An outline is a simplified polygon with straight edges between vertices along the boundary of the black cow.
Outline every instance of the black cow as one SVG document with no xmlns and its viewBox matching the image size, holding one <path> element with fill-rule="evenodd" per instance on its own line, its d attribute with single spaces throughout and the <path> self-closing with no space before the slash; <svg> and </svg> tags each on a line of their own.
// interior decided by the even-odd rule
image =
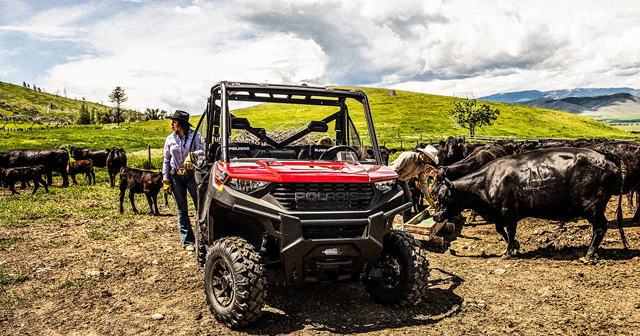
<svg viewBox="0 0 640 336">
<path fill-rule="evenodd" d="M 612 155 L 623 162 L 625 175 L 621 191 L 617 189 L 616 194 L 621 192 L 624 194 L 631 192 L 640 182 L 640 142 L 636 141 L 610 141 L 589 146 L 589 148 L 601 153 Z M 636 222 L 640 220 L 640 211 L 637 210 L 631 222 Z"/>
<path fill-rule="evenodd" d="M 3 152 L 0 152 L 0 167 L 8 168 L 17 167 L 23 167 L 39 165 L 43 165 L 45 170 L 45 174 L 47 177 L 47 184 L 49 187 L 52 183 L 52 172 L 54 171 L 59 173 L 63 179 L 63 187 L 69 187 L 68 174 L 69 153 L 64 149 L 17 149 Z"/>
<path fill-rule="evenodd" d="M 443 176 L 451 180 L 456 180 L 464 176 L 476 171 L 490 162 L 500 157 L 507 156 L 507 153 L 503 147 L 503 146 L 495 144 L 489 144 L 477 149 L 472 153 L 462 160 L 448 166 L 440 166 L 437 174 L 446 174 Z"/>
<path fill-rule="evenodd" d="M 109 153 L 108 149 L 101 150 L 97 150 L 85 148 L 78 148 L 74 146 L 68 146 L 70 156 L 77 161 L 89 159 L 93 161 L 93 167 L 107 167 L 107 160 Z"/>
<path fill-rule="evenodd" d="M 367 146 L 365 145 L 360 148 L 357 154 L 358 154 L 359 160 L 375 159 L 373 148 L 372 146 Z M 384 145 L 379 147 L 384 165 L 388 165 L 389 157 L 398 151 L 395 149 L 387 149 Z"/>
<path fill-rule="evenodd" d="M 12 193 L 12 194 L 19 194 L 14 188 L 16 182 L 23 182 L 34 181 L 34 188 L 32 195 L 37 191 L 39 184 L 43 185 L 48 194 L 48 190 L 47 183 L 43 180 L 42 176 L 45 172 L 45 167 L 41 165 L 36 165 L 34 166 L 9 168 L 5 169 L 0 167 L 0 182 L 7 186 Z"/>
<path fill-rule="evenodd" d="M 85 174 L 88 179 L 90 185 L 93 178 L 93 184 L 96 183 L 93 163 L 91 159 L 86 160 L 82 160 L 71 162 L 69 164 L 69 174 L 71 177 L 74 184 L 78 184 L 75 178 L 76 174 Z"/>
<path fill-rule="evenodd" d="M 440 148 L 438 153 L 439 165 L 450 165 L 463 159 L 469 155 L 478 148 L 483 146 L 483 144 L 469 143 L 465 142 L 465 140 L 461 138 L 460 139 L 450 136 Z"/>
<path fill-rule="evenodd" d="M 567 221 L 579 216 L 587 219 L 593 227 L 593 237 L 585 257 L 589 259 L 594 258 L 596 250 L 607 230 L 607 220 L 604 214 L 607 204 L 621 179 L 621 172 L 614 162 L 610 160 L 604 155 L 589 149 L 573 148 L 556 148 L 539 150 L 500 158 L 488 164 L 476 172 L 452 182 L 447 179 L 437 179 L 433 189 L 438 202 L 433 219 L 439 222 L 458 214 L 463 210 L 470 208 L 476 211 L 486 220 L 494 223 L 497 231 L 507 242 L 507 248 L 503 255 L 507 257 L 515 255 L 519 245 L 515 238 L 517 224 L 519 220 L 528 217 Z"/>
<path fill-rule="evenodd" d="M 108 149 L 109 154 L 106 161 L 108 173 L 109 173 L 111 187 L 115 187 L 115 182 L 116 176 L 120 171 L 121 167 L 127 167 L 127 160 L 126 155 L 124 150 L 116 147 L 111 147 L 113 148 Z"/>
<path fill-rule="evenodd" d="M 120 172 L 120 213 L 124 213 L 123 206 L 123 201 L 126 190 L 129 190 L 129 197 L 134 213 L 138 213 L 134 203 L 134 195 L 137 193 L 144 193 L 148 201 L 150 208 L 149 214 L 159 214 L 157 203 L 157 194 L 163 185 L 162 180 L 162 174 L 160 173 L 134 168 L 121 167 Z"/>
</svg>

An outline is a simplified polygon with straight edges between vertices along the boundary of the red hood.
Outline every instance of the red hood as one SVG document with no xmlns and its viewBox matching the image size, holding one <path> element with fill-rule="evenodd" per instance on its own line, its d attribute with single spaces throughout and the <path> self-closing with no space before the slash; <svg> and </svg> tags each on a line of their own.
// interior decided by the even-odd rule
<svg viewBox="0 0 640 336">
<path fill-rule="evenodd" d="M 218 170 L 226 171 L 230 177 L 271 182 L 296 183 L 321 182 L 348 183 L 369 183 L 379 181 L 394 179 L 398 177 L 396 173 L 389 167 L 380 165 L 365 165 L 355 162 L 325 162 L 303 161 L 257 161 L 255 162 L 244 162 L 218 163 Z"/>
</svg>

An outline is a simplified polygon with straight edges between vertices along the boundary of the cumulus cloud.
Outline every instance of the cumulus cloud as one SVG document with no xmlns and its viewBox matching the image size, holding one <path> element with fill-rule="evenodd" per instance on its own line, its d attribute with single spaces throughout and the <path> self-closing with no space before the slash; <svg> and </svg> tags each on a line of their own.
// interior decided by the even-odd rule
<svg viewBox="0 0 640 336">
<path fill-rule="evenodd" d="M 640 68 L 637 56 L 640 51 L 640 7 L 630 0 L 607 3 L 597 1 L 567 0 L 559 3 L 551 0 L 497 1 L 460 0 L 410 0 L 399 2 L 376 0 L 237 0 L 151 1 L 119 0 L 80 2 L 36 8 L 17 0 L 0 0 L 0 6 L 16 5 L 21 15 L 0 14 L 0 49 L 15 53 L 22 49 L 6 47 L 3 42 L 25 37 L 32 41 L 45 40 L 74 42 L 77 50 L 69 53 L 67 45 L 48 51 L 62 55 L 38 81 L 52 91 L 66 89 L 94 101 L 105 100 L 113 86 L 122 86 L 128 94 L 130 107 L 198 110 L 204 107 L 209 87 L 219 80 L 233 80 L 296 84 L 304 82 L 319 85 L 361 85 L 396 88 L 436 94 L 461 95 L 472 91 L 478 96 L 500 92 L 530 89 L 545 90 L 586 86 L 639 86 L 634 79 Z M 0 66 L 0 73 L 15 73 L 16 63 Z M 0 55 L 3 63 L 11 57 Z"/>
</svg>

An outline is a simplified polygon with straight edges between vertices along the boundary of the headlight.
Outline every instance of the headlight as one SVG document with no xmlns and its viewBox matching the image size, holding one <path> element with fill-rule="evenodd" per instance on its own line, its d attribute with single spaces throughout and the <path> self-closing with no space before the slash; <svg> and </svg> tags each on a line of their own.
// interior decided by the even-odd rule
<svg viewBox="0 0 640 336">
<path fill-rule="evenodd" d="M 228 186 L 235 190 L 245 193 L 251 193 L 266 188 L 269 184 L 269 182 L 253 180 L 248 180 L 235 178 L 231 178 L 229 181 Z"/>
<path fill-rule="evenodd" d="M 390 190 L 395 186 L 396 182 L 396 181 L 394 178 L 393 180 L 389 180 L 377 182 L 374 182 L 375 187 L 380 191 L 384 193 Z"/>
</svg>

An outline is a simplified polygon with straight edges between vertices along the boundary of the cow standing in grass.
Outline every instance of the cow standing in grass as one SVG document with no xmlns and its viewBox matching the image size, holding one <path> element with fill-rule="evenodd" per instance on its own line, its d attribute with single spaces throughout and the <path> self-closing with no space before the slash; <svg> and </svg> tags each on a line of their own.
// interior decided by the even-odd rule
<svg viewBox="0 0 640 336">
<path fill-rule="evenodd" d="M 68 146 L 70 155 L 75 161 L 85 160 L 89 159 L 93 161 L 93 167 L 107 167 L 107 160 L 109 153 L 109 149 L 96 150 L 92 149 L 84 148 L 80 148 L 73 146 Z"/>
<path fill-rule="evenodd" d="M 34 181 L 34 188 L 32 195 L 37 191 L 39 184 L 43 185 L 48 194 L 48 189 L 47 184 L 42 177 L 45 172 L 45 167 L 41 165 L 37 165 L 35 166 L 7 168 L 8 169 L 0 168 L 0 182 L 8 187 L 12 194 L 19 194 L 14 187 L 16 182 L 23 182 Z"/>
<path fill-rule="evenodd" d="M 110 186 L 113 187 L 115 186 L 116 175 L 120 172 L 120 168 L 127 167 L 127 158 L 124 150 L 116 147 L 111 147 L 113 148 L 108 149 L 109 154 L 106 161 L 108 173 L 110 178 Z"/>
<path fill-rule="evenodd" d="M 44 173 L 47 177 L 47 184 L 49 187 L 52 183 L 52 172 L 57 172 L 63 177 L 63 187 L 69 187 L 68 174 L 69 153 L 64 149 L 17 149 L 3 152 L 0 152 L 0 167 L 8 168 L 17 167 L 25 167 L 37 165 L 44 165 Z"/>
<path fill-rule="evenodd" d="M 120 193 L 119 197 L 120 205 L 120 213 L 124 213 L 123 205 L 124 197 L 127 190 L 129 190 L 129 197 L 134 213 L 138 213 L 134 203 L 134 195 L 137 193 L 144 193 L 150 206 L 149 214 L 154 214 L 159 215 L 159 212 L 157 204 L 157 194 L 163 185 L 162 180 L 162 174 L 160 173 L 134 168 L 130 168 L 122 167 L 120 170 Z"/>
<path fill-rule="evenodd" d="M 69 164 L 69 174 L 71 177 L 74 184 L 78 184 L 75 178 L 76 174 L 85 174 L 90 184 L 92 184 L 92 178 L 93 180 L 93 184 L 96 184 L 93 162 L 91 159 L 86 160 L 82 160 L 71 162 Z"/>
</svg>

